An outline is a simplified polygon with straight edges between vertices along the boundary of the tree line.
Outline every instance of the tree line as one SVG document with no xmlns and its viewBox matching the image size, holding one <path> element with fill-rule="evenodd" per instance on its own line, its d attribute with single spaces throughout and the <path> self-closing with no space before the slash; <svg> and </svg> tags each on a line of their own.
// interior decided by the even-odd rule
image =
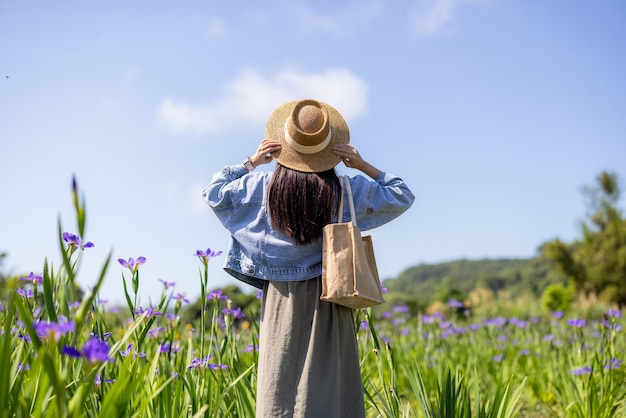
<svg viewBox="0 0 626 418">
<path fill-rule="evenodd" d="M 485 289 L 497 294 L 504 291 L 515 294 L 529 294 L 536 298 L 542 298 L 547 308 L 560 309 L 569 306 L 579 293 L 586 296 L 595 295 L 600 301 L 621 307 L 626 306 L 626 219 L 617 205 L 621 196 L 619 179 L 616 173 L 604 171 L 597 176 L 593 185 L 583 187 L 582 192 L 587 201 L 585 217 L 581 225 L 580 238 L 568 243 L 557 238 L 539 245 L 537 256 L 527 259 L 463 260 L 429 265 L 424 264 L 412 267 L 401 273 L 398 277 L 384 281 L 388 294 L 388 299 L 396 303 L 406 303 L 419 310 L 438 300 L 443 301 L 452 299 L 463 300 L 475 289 Z"/>
</svg>

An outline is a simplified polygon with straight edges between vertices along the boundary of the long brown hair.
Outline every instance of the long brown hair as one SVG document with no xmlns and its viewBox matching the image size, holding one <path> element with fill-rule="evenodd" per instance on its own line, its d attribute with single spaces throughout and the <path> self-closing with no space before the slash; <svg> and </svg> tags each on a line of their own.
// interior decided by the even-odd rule
<svg viewBox="0 0 626 418">
<path fill-rule="evenodd" d="M 287 235 L 293 239 L 296 245 L 305 245 L 310 244 L 321 238 L 324 226 L 331 222 L 332 216 L 337 213 L 339 202 L 338 197 L 340 189 L 340 183 L 334 169 L 317 173 L 309 173 L 293 170 L 277 164 L 269 185 L 267 200 L 272 227 Z"/>
</svg>

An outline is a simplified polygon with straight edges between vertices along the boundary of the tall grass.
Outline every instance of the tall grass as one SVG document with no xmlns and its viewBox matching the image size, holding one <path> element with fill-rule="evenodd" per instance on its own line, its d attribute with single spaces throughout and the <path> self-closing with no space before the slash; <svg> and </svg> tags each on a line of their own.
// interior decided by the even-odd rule
<svg viewBox="0 0 626 418">
<path fill-rule="evenodd" d="M 67 234 L 59 221 L 58 239 L 62 257 L 58 266 L 44 259 L 41 274 L 30 273 L 0 306 L 0 416 L 15 417 L 201 417 L 253 417 L 255 406 L 258 323 L 256 311 L 241 312 L 219 289 L 211 290 L 207 264 L 221 252 L 198 250 L 201 309 L 198 318 L 188 322 L 182 319 L 188 299 L 170 283 L 163 282 L 163 292 L 155 306 L 138 306 L 142 285 L 140 273 L 144 258 L 113 261 L 113 253 L 103 260 L 100 274 L 88 293 L 83 296 L 76 285 L 81 257 L 88 257 L 92 244 L 84 240 L 86 210 L 74 181 L 72 194 L 76 215 L 76 234 Z M 625 417 L 626 376 L 622 362 L 626 348 L 621 311 L 607 309 L 600 317 L 555 313 L 539 315 L 519 309 L 517 316 L 455 314 L 455 309 L 430 315 L 412 315 L 405 306 L 385 306 L 371 310 L 354 311 L 359 344 L 367 417 Z M 109 269 L 120 268 L 127 306 L 117 311 L 100 303 L 98 292 Z"/>
</svg>

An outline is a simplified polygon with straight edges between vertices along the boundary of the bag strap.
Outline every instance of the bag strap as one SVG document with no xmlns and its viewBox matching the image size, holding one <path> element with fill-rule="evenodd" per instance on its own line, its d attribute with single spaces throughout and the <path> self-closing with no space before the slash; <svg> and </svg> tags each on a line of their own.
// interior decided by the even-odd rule
<svg viewBox="0 0 626 418">
<path fill-rule="evenodd" d="M 341 176 L 339 177 L 341 188 L 341 199 L 339 207 L 338 223 L 342 223 L 343 219 L 343 195 L 345 190 L 347 194 L 348 202 L 350 209 L 351 221 L 356 227 L 357 225 L 352 193 L 349 178 L 346 176 Z"/>
<path fill-rule="evenodd" d="M 338 212 L 338 218 L 337 223 L 342 223 L 343 219 L 343 205 L 344 201 L 343 197 L 344 193 L 344 188 L 343 183 L 344 176 L 340 176 L 339 178 L 340 188 L 340 200 Z"/>
<path fill-rule="evenodd" d="M 344 180 L 348 197 L 348 201 L 350 209 L 351 218 L 351 222 L 356 226 L 357 226 L 355 210 L 354 205 L 352 192 L 349 178 L 346 176 L 344 176 Z"/>
</svg>

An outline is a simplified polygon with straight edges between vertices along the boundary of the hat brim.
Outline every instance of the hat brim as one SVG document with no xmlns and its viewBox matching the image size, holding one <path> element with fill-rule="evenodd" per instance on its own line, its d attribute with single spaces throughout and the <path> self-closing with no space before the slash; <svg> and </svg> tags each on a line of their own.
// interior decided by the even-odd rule
<svg viewBox="0 0 626 418">
<path fill-rule="evenodd" d="M 319 102 L 327 111 L 331 130 L 331 139 L 328 145 L 321 151 L 314 154 L 304 154 L 295 150 L 289 145 L 285 139 L 285 122 L 290 115 L 297 101 L 293 101 L 284 104 L 275 109 L 270 116 L 266 125 L 265 133 L 265 137 L 277 141 L 281 143 L 281 150 L 271 153 L 272 157 L 280 164 L 284 166 L 298 171 L 307 172 L 323 172 L 331 169 L 341 162 L 341 158 L 333 153 L 333 145 L 338 144 L 346 144 L 350 142 L 349 130 L 347 124 L 339 112 L 331 106 L 325 103 Z"/>
</svg>

